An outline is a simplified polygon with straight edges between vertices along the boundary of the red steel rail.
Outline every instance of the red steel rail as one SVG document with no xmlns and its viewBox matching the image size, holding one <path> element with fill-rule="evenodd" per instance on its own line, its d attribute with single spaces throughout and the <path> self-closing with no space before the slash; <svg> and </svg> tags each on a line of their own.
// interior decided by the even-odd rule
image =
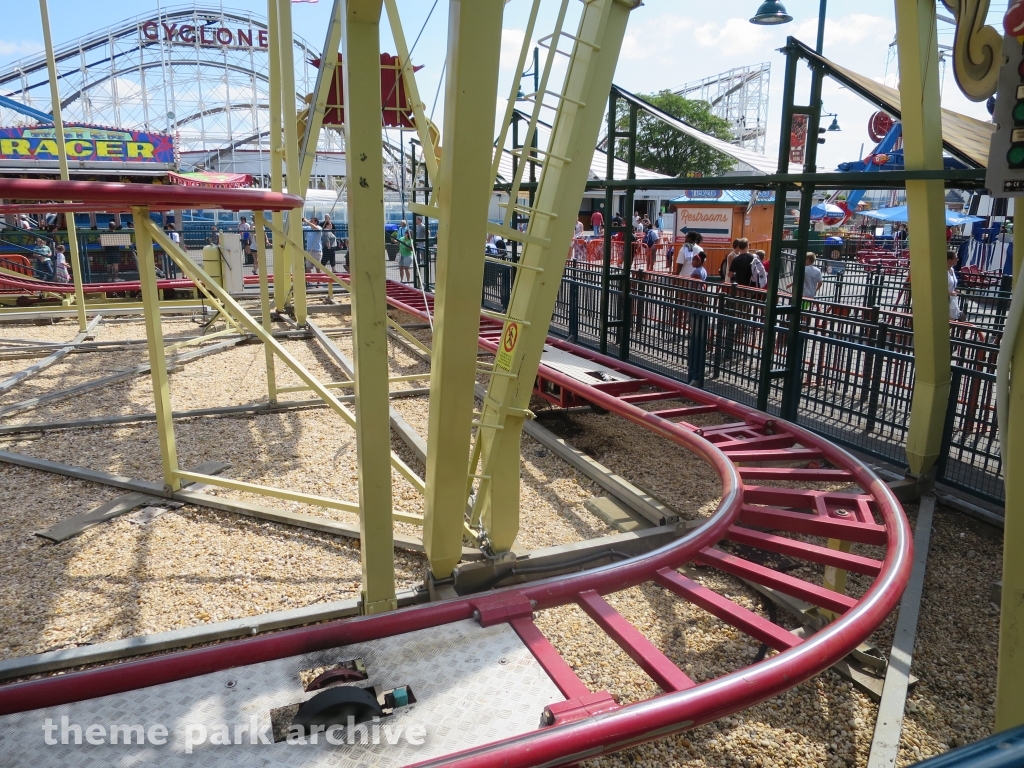
<svg viewBox="0 0 1024 768">
<path fill-rule="evenodd" d="M 704 724 L 783 692 L 838 662 L 868 636 L 896 606 L 910 572 L 911 540 L 905 516 L 891 491 L 864 465 L 842 449 L 801 428 L 708 393 L 551 338 L 548 343 L 633 377 L 634 381 L 583 383 L 543 365 L 538 376 L 538 394 L 563 404 L 586 402 L 616 413 L 697 454 L 717 472 L 724 486 L 720 506 L 702 526 L 655 551 L 591 570 L 379 615 L 345 620 L 54 677 L 0 687 L 0 715 L 127 691 L 226 669 L 476 618 L 484 626 L 508 622 L 567 699 L 545 710 L 546 728 L 416 765 L 423 766 L 564 766 Z M 776 656 L 697 684 L 602 597 L 642 583 L 656 584 L 779 652 Z M 579 605 L 665 692 L 644 701 L 620 707 L 607 691 L 590 691 L 532 620 L 532 612 L 572 603 Z M 804 640 L 676 570 L 690 562 L 769 586 L 839 614 L 838 620 Z M 716 548 L 724 540 L 874 577 L 872 584 L 859 600 Z M 390 305 L 424 318 L 432 311 L 432 297 L 393 282 L 387 287 Z M 885 547 L 883 561 L 810 543 L 789 534 L 835 538 Z M 860 490 L 847 493 L 756 484 L 774 479 L 826 484 L 849 483 Z M 735 420 L 729 423 L 701 428 L 685 422 L 688 415 L 714 412 Z M 480 347 L 494 350 L 501 326 L 482 318 Z M 640 404 L 675 401 L 673 407 L 648 412 Z"/>
</svg>

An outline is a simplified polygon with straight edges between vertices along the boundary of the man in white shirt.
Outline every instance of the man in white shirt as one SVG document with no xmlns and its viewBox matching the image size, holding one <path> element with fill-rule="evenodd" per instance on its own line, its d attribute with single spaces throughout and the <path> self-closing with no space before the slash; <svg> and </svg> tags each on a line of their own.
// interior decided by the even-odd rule
<svg viewBox="0 0 1024 768">
<path fill-rule="evenodd" d="M 696 254 L 704 255 L 704 250 L 700 244 L 704 238 L 699 232 L 689 231 L 676 259 L 676 274 L 682 277 L 689 278 L 693 271 L 693 256 Z"/>
</svg>

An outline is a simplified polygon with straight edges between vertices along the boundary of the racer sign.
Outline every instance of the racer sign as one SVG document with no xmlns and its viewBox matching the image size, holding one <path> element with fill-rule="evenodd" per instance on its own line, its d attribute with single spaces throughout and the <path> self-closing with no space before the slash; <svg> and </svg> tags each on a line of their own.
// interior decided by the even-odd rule
<svg viewBox="0 0 1024 768">
<path fill-rule="evenodd" d="M 175 162 L 175 151 L 172 137 L 168 135 L 128 130 L 69 124 L 64 127 L 66 150 L 70 162 L 148 164 L 155 164 L 173 167 Z M 58 157 L 55 129 L 51 126 L 0 128 L 0 164 L 15 161 L 56 161 Z"/>
<path fill-rule="evenodd" d="M 511 320 L 507 320 L 504 326 L 499 347 L 497 353 L 495 361 L 495 367 L 507 371 L 511 371 L 515 350 L 521 331 L 521 324 L 517 321 Z"/>
</svg>

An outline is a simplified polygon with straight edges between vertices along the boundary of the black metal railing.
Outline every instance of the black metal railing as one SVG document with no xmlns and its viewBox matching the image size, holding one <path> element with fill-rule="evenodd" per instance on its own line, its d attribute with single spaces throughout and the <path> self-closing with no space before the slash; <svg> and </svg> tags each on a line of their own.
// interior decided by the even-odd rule
<svg viewBox="0 0 1024 768">
<path fill-rule="evenodd" d="M 915 377 L 912 317 L 903 311 L 815 300 L 801 314 L 801 365 L 798 372 L 800 391 L 799 423 L 836 442 L 897 465 L 907 465 L 905 448 Z M 764 341 L 764 291 L 727 284 L 692 281 L 661 274 L 634 272 L 631 278 L 628 313 L 622 305 L 622 269 L 610 269 L 607 354 L 749 405 L 757 403 Z M 1002 470 L 995 424 L 995 367 L 1001 330 L 956 322 L 951 325 L 952 383 L 938 479 L 996 503 L 1003 500 Z M 551 322 L 551 333 L 596 350 L 601 349 L 601 270 L 594 265 L 568 263 Z M 785 367 L 788 335 L 780 320 L 772 342 L 773 370 Z M 769 411 L 778 413 L 784 379 L 773 378 L 768 395 Z M 504 309 L 497 279 L 485 292 L 485 306 Z M 629 349 L 621 349 L 623 315 L 630 318 Z"/>
</svg>

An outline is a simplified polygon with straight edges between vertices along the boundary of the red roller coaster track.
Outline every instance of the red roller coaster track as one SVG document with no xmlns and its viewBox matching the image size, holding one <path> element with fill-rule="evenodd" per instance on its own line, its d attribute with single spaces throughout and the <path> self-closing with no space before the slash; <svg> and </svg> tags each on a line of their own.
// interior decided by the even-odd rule
<svg viewBox="0 0 1024 768">
<path fill-rule="evenodd" d="M 0 715 L 129 691 L 251 664 L 407 633 L 475 618 L 482 626 L 509 623 L 566 699 L 546 710 L 546 727 L 416 765 L 495 766 L 563 766 L 707 723 L 788 690 L 839 661 L 870 635 L 898 603 L 910 571 L 911 542 L 907 521 L 892 491 L 854 456 L 804 429 L 692 387 L 551 338 L 548 343 L 630 377 L 631 381 L 585 383 L 542 364 L 538 375 L 539 393 L 562 402 L 588 402 L 635 422 L 700 456 L 719 474 L 723 496 L 715 512 L 700 527 L 654 551 L 599 568 L 373 616 L 342 620 L 265 636 L 0 687 Z M 705 682 L 697 683 L 604 600 L 604 595 L 645 583 L 660 586 L 780 653 Z M 534 623 L 533 612 L 569 604 L 579 605 L 665 692 L 644 701 L 620 706 L 607 691 L 591 691 Z M 763 585 L 836 613 L 839 618 L 805 640 L 677 571 L 691 562 Z M 854 598 L 717 548 L 724 541 L 873 577 L 874 581 L 861 597 Z M 432 311 L 432 298 L 403 285 L 388 283 L 388 300 L 393 307 L 426 318 Z M 837 539 L 885 548 L 882 561 L 806 542 L 799 535 Z M 757 482 L 842 483 L 858 486 L 856 492 L 798 489 Z M 690 415 L 713 412 L 735 419 L 730 423 L 700 429 L 684 420 Z M 479 346 L 494 351 L 501 326 L 483 317 Z M 648 412 L 639 405 L 677 401 L 672 407 Z"/>
</svg>

